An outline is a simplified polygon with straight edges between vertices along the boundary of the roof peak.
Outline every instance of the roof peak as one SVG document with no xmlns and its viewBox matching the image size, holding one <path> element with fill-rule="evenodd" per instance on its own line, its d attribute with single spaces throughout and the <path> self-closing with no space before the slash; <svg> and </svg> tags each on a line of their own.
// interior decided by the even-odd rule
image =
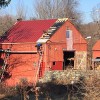
<svg viewBox="0 0 100 100">
<path fill-rule="evenodd" d="M 40 19 L 28 20 L 19 20 L 22 22 L 26 22 L 39 21 L 43 21 L 56 20 L 60 20 L 58 21 L 63 20 L 67 21 L 69 19 L 67 18 L 51 18 L 49 19 Z"/>
</svg>

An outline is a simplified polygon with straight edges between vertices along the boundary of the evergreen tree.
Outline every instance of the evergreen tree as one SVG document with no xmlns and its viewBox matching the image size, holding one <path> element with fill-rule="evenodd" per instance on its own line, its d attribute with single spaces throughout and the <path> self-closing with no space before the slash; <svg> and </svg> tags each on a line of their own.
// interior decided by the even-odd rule
<svg viewBox="0 0 100 100">
<path fill-rule="evenodd" d="M 11 0 L 0 0 L 0 8 L 8 6 L 8 4 L 9 4 Z"/>
</svg>

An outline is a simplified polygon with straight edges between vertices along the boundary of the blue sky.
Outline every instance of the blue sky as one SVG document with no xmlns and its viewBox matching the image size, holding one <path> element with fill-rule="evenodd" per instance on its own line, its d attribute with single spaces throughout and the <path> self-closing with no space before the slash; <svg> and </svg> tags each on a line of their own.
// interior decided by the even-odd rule
<svg viewBox="0 0 100 100">
<path fill-rule="evenodd" d="M 79 0 L 80 2 L 79 8 L 78 8 L 80 12 L 81 10 L 83 17 L 83 22 L 87 23 L 92 21 L 91 17 L 90 13 L 91 15 L 92 8 L 96 6 L 96 5 L 100 3 L 100 0 Z M 21 0 L 19 1 L 23 1 L 25 6 L 26 7 L 28 12 L 28 16 L 32 16 L 34 14 L 31 12 L 35 12 L 33 11 L 34 9 L 33 10 L 34 3 L 38 0 Z M 0 13 L 8 13 L 15 14 L 15 10 L 18 0 L 11 0 L 11 2 L 9 6 L 7 7 L 5 7 L 7 8 L 3 10 L 2 8 L 2 12 L 1 10 Z"/>
<path fill-rule="evenodd" d="M 92 21 L 91 16 L 91 12 L 93 8 L 94 7 L 98 5 L 96 4 L 100 4 L 100 0 L 80 0 L 80 4 L 79 8 L 81 12 L 82 10 L 83 16 L 83 17 L 84 22 L 88 23 L 86 22 L 91 22 Z"/>
</svg>

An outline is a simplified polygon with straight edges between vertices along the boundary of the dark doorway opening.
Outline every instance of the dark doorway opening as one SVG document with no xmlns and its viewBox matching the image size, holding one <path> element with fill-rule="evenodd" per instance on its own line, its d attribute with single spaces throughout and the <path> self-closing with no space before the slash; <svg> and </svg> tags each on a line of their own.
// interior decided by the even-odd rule
<svg viewBox="0 0 100 100">
<path fill-rule="evenodd" d="M 4 62 L 4 61 L 1 57 L 0 59 L 0 66 L 3 66 Z"/>
<path fill-rule="evenodd" d="M 98 70 L 99 68 L 100 70 L 100 57 L 96 57 L 95 61 L 94 62 L 94 68 Z"/>
<path fill-rule="evenodd" d="M 74 68 L 74 61 L 75 51 L 63 51 L 63 60 L 64 58 L 63 65 L 63 70 L 67 69 L 68 68 Z"/>
</svg>

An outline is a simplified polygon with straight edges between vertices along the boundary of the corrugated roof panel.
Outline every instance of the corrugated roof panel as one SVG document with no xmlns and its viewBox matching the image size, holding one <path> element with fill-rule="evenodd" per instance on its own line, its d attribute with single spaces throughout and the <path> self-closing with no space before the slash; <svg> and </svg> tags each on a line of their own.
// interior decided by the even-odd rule
<svg viewBox="0 0 100 100">
<path fill-rule="evenodd" d="M 21 21 L 14 25 L 7 33 L 7 36 L 4 40 L 3 38 L 3 42 L 8 42 L 6 43 L 15 42 L 35 42 L 42 36 L 43 32 L 44 31 L 48 30 L 50 26 L 52 26 L 56 20 L 57 19 L 52 19 L 48 20 L 40 20 L 26 21 Z"/>
</svg>

